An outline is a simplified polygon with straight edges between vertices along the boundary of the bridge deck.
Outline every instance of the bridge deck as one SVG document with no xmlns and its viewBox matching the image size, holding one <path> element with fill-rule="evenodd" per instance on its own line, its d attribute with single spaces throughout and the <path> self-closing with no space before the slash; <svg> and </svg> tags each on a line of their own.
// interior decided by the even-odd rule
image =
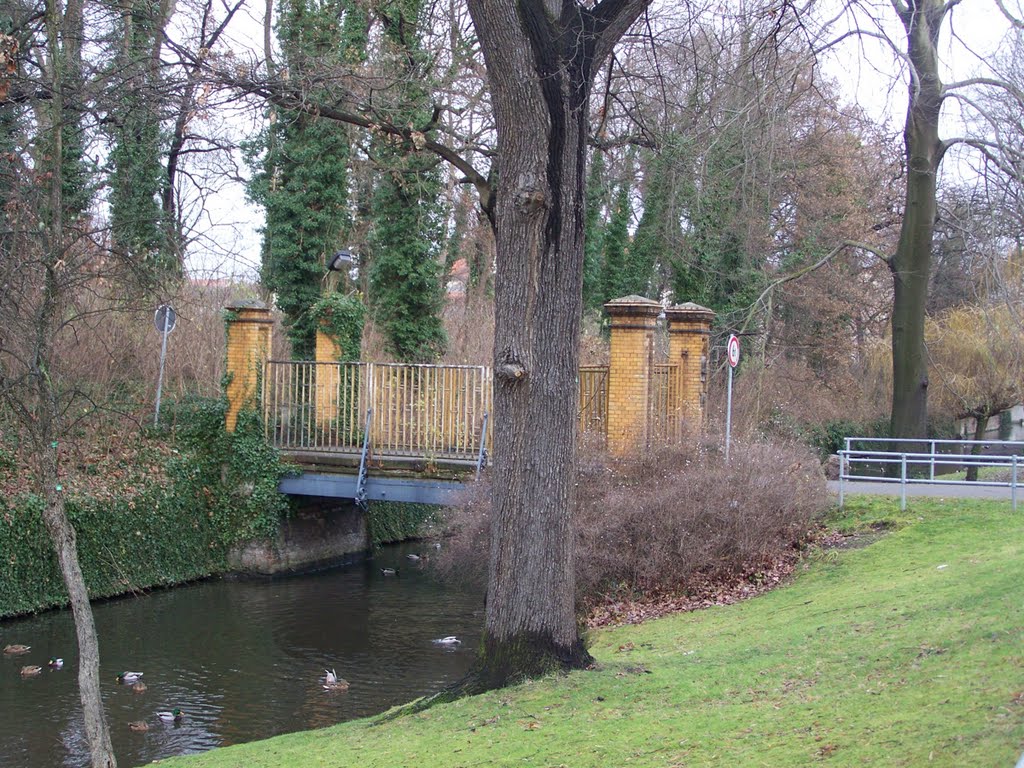
<svg viewBox="0 0 1024 768">
<path fill-rule="evenodd" d="M 473 478 L 477 463 L 462 459 L 442 458 L 428 460 L 415 457 L 390 456 L 385 458 L 370 457 L 364 489 L 366 499 L 443 505 L 451 503 Z M 282 451 L 282 459 L 302 470 L 299 474 L 285 477 L 279 485 L 280 492 L 292 495 L 353 499 L 357 496 L 360 454 L 355 452 L 333 451 L 294 451 Z"/>
</svg>

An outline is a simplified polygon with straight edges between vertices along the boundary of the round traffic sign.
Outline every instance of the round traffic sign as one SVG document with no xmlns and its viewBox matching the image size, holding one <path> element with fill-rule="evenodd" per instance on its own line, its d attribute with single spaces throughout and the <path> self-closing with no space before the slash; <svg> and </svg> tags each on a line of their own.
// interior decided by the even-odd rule
<svg viewBox="0 0 1024 768">
<path fill-rule="evenodd" d="M 160 333 L 170 333 L 174 328 L 176 324 L 176 313 L 170 305 L 162 304 L 157 309 L 155 313 L 154 322 L 156 330 Z"/>
<path fill-rule="evenodd" d="M 735 368 L 738 364 L 740 356 L 740 345 L 738 337 L 735 335 L 730 335 L 727 345 L 727 353 L 728 361 L 731 367 Z"/>
</svg>

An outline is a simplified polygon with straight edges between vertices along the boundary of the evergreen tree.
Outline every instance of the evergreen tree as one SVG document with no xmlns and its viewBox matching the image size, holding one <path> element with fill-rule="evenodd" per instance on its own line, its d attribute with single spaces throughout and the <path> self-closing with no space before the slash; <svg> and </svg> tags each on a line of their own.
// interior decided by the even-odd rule
<svg viewBox="0 0 1024 768">
<path fill-rule="evenodd" d="M 402 361 L 423 362 L 435 359 L 443 353 L 447 340 L 442 321 L 444 290 L 441 268 L 442 211 L 438 202 L 442 190 L 436 158 L 417 152 L 411 141 L 397 141 L 389 136 L 375 136 L 369 152 L 378 169 L 372 207 L 371 251 L 369 293 L 374 316 L 385 334 L 389 349 Z M 420 46 L 422 0 L 396 0 L 376 8 L 384 24 L 385 63 L 398 81 L 390 103 L 393 124 L 428 127 L 431 119 L 431 98 L 426 86 L 429 60 Z"/>
</svg>

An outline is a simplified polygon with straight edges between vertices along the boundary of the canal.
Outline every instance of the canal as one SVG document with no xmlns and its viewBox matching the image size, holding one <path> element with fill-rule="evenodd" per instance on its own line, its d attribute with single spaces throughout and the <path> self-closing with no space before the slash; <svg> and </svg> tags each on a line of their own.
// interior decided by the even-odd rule
<svg viewBox="0 0 1024 768">
<path fill-rule="evenodd" d="M 479 592 L 438 584 L 421 564 L 406 557 L 421 552 L 421 545 L 407 544 L 381 549 L 372 560 L 328 571 L 267 581 L 212 581 L 96 604 L 94 610 L 100 642 L 102 687 L 112 739 L 120 767 L 139 766 L 157 759 L 319 727 L 374 714 L 439 689 L 461 677 L 470 667 L 482 623 L 483 600 Z M 0 647 L 14 642 L 33 646 L 25 656 L 0 656 L 0 766 L 7 768 L 87 767 L 88 753 L 82 732 L 74 629 L 70 611 L 55 611 L 33 617 L 0 622 Z M 120 671 L 143 671 L 146 690 L 140 693 L 115 682 Z M 322 678 L 328 667 L 352 684 L 347 692 L 323 690 Z M 162 724 L 154 713 L 178 707 L 186 714 L 180 724 Z M 45 666 L 39 677 L 22 678 L 19 671 L 24 664 Z M 452 648 L 432 642 L 452 634 L 463 641 Z M 52 655 L 66 659 L 61 670 L 44 668 Z M 146 720 L 149 731 L 132 731 L 129 722 Z M 383 568 L 397 568 L 398 575 L 383 575 Z"/>
</svg>

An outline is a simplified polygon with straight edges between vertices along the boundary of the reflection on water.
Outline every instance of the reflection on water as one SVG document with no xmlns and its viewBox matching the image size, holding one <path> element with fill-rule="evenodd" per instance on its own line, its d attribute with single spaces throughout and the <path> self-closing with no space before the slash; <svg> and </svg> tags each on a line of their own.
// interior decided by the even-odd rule
<svg viewBox="0 0 1024 768">
<path fill-rule="evenodd" d="M 384 549 L 369 563 L 276 581 L 210 582 L 98 604 L 93 608 L 100 640 L 103 692 L 113 743 L 120 766 L 136 766 L 167 756 L 195 752 L 370 715 L 436 690 L 466 673 L 479 639 L 483 599 L 477 593 L 440 586 L 404 554 L 420 551 L 415 544 Z M 0 658 L 0 766 L 7 768 L 75 768 L 88 765 L 77 690 L 76 644 L 70 611 L 64 611 L 0 623 L 0 647 L 12 642 L 32 645 L 29 655 Z M 46 669 L 40 677 L 22 679 L 18 673 L 23 664 L 45 664 L 51 655 L 65 658 L 63 670 Z M 116 674 L 128 670 L 143 671 L 147 690 L 139 694 L 116 682 Z M 352 685 L 347 692 L 326 692 L 321 685 L 325 668 L 333 668 Z M 181 724 L 160 723 L 154 712 L 180 707 L 187 715 Z M 456 634 L 464 643 L 454 648 L 434 644 L 431 640 Z M 151 729 L 145 732 L 129 731 L 128 722 L 146 719 Z M 399 568 L 398 576 L 381 575 L 382 567 Z"/>
</svg>

